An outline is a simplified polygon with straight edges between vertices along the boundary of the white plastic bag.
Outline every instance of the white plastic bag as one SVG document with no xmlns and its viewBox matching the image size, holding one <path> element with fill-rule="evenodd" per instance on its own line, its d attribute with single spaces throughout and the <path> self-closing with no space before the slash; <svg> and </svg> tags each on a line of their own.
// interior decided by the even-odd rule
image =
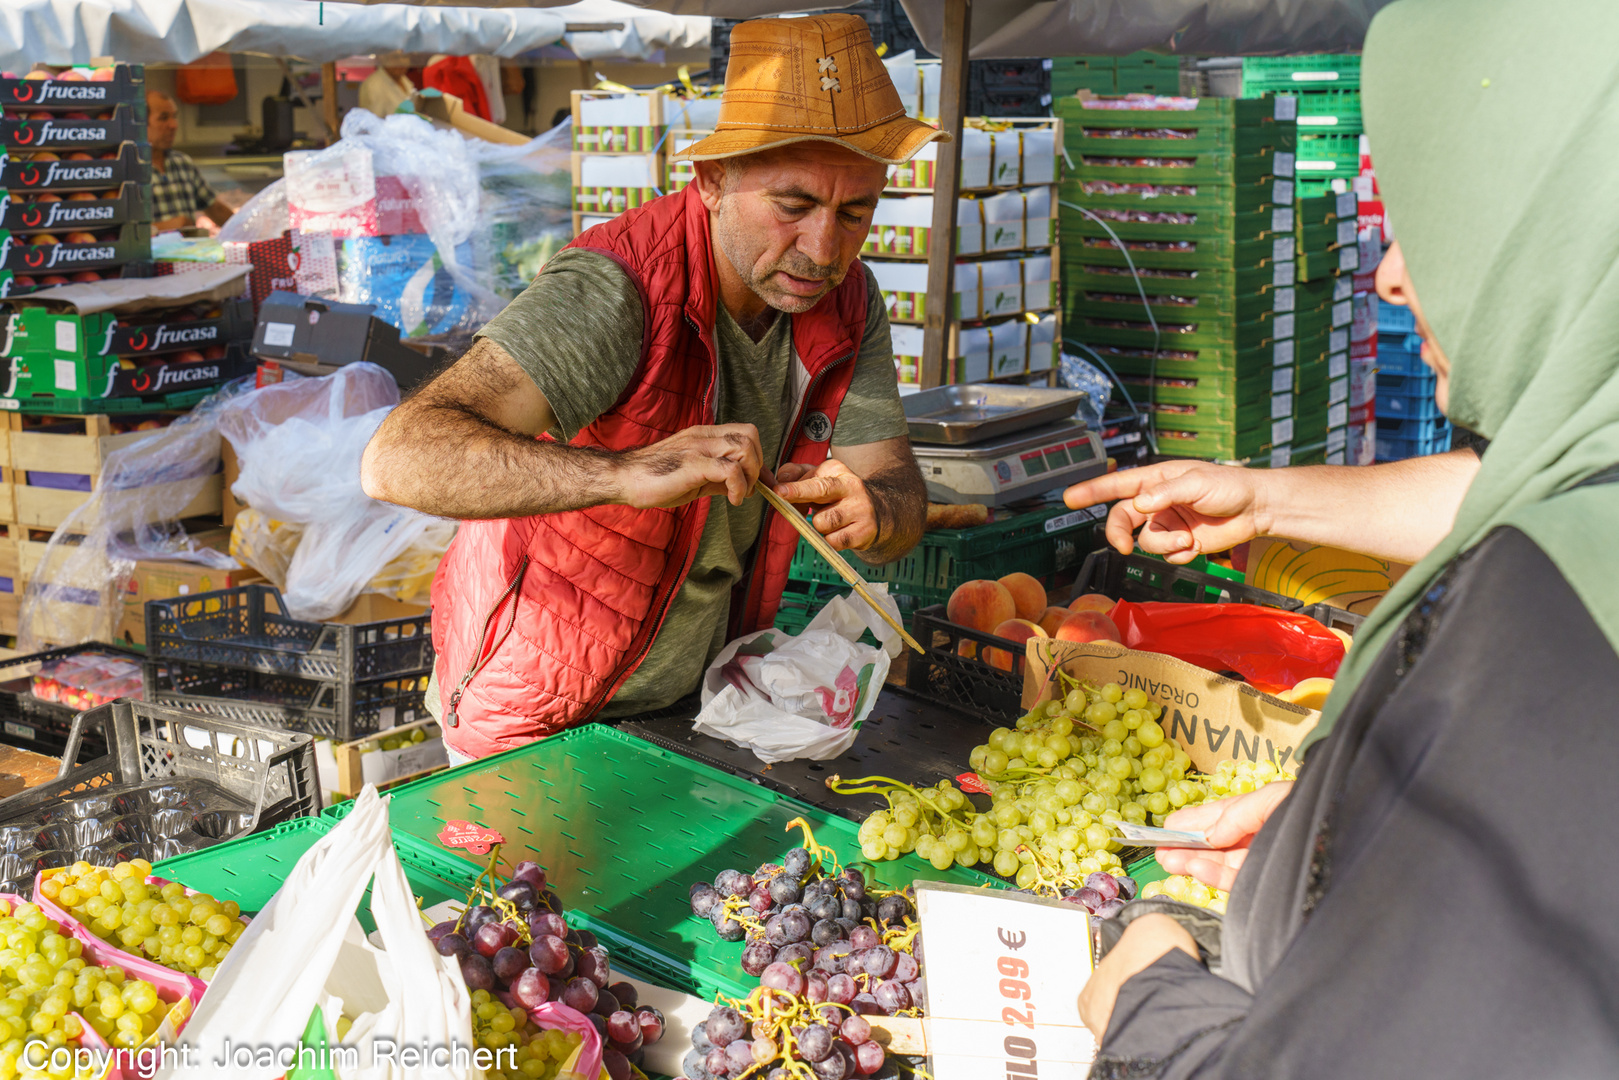
<svg viewBox="0 0 1619 1080">
<path fill-rule="evenodd" d="M 289 614 L 298 619 L 325 620 L 340 614 L 392 563 L 411 552 L 416 573 L 393 575 L 400 583 L 428 578 L 454 533 L 454 524 L 367 497 L 360 486 L 360 459 L 368 440 L 399 397 L 393 377 L 375 365 L 353 362 L 330 376 L 271 384 L 223 407 L 218 428 L 237 453 L 241 473 L 231 488 L 236 497 L 269 520 L 303 528 L 286 569 L 283 596 Z M 242 558 L 275 581 L 281 557 L 266 548 L 255 554 L 244 548 Z"/>
<path fill-rule="evenodd" d="M 694 730 L 746 746 L 765 764 L 801 758 L 827 761 L 852 746 L 861 724 L 869 716 L 900 646 L 898 636 L 863 599 L 852 597 L 834 597 L 797 637 L 775 629 L 762 630 L 729 643 L 706 672 L 702 690 L 703 708 L 694 721 Z M 880 584 L 871 590 L 897 619 L 899 609 Z M 881 649 L 857 642 L 868 627 L 883 645 Z"/>
<path fill-rule="evenodd" d="M 341 1060 L 330 1061 L 341 1080 L 401 1080 L 418 1077 L 475 1080 L 473 1067 L 403 1068 L 401 1052 L 372 1054 L 376 1044 L 464 1048 L 463 1060 L 473 1051 L 470 996 L 453 959 L 440 956 L 427 939 L 403 869 L 391 844 L 386 801 L 367 785 L 349 815 L 299 859 L 279 891 L 254 919 L 222 964 L 179 1041 L 192 1050 L 168 1057 L 156 1080 L 208 1080 L 227 1075 L 237 1080 L 272 1080 L 290 1071 L 285 1062 L 244 1063 L 226 1050 L 291 1047 L 294 1054 L 314 1008 L 321 1007 L 333 1046 L 337 1017 L 346 1013 L 354 1022 L 341 1046 L 357 1048 L 357 1066 Z M 381 949 L 366 938 L 354 916 L 366 887 L 375 879 L 370 905 Z"/>
</svg>

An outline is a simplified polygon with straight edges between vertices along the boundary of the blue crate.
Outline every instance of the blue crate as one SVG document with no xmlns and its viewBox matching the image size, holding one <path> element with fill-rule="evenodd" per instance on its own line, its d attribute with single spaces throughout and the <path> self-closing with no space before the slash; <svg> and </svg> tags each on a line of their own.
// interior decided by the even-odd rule
<svg viewBox="0 0 1619 1080">
<path fill-rule="evenodd" d="M 1445 452 L 1450 448 L 1452 429 L 1449 421 L 1441 417 L 1434 419 L 1387 417 L 1379 415 L 1377 419 L 1376 449 L 1375 456 L 1377 461 L 1390 461 Z"/>
<path fill-rule="evenodd" d="M 1397 334 L 1414 334 L 1416 330 L 1414 314 L 1408 306 L 1396 305 L 1381 301 L 1378 306 L 1377 327 L 1380 334 L 1388 333 Z"/>
<path fill-rule="evenodd" d="M 1377 348 L 1377 367 L 1380 374 L 1412 376 L 1432 375 L 1432 370 L 1422 360 L 1420 354 L 1421 338 L 1414 334 L 1387 334 L 1379 333 Z"/>
<path fill-rule="evenodd" d="M 1377 376 L 1375 407 L 1378 417 L 1404 418 L 1431 420 L 1441 416 L 1434 398 L 1438 377 L 1424 368 L 1425 374 L 1408 374 L 1390 373 L 1380 370 Z"/>
</svg>

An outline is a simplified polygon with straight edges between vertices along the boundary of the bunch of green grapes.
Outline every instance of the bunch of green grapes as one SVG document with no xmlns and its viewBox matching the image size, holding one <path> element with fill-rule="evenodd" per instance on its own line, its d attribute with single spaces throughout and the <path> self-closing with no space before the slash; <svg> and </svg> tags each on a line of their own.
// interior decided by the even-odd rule
<svg viewBox="0 0 1619 1080">
<path fill-rule="evenodd" d="M 534 1024 L 524 1009 L 506 1007 L 486 990 L 476 990 L 471 995 L 474 1044 L 497 1052 L 507 1047 L 516 1047 L 515 1067 L 510 1067 L 513 1059 L 510 1053 L 497 1053 L 495 1067 L 485 1070 L 486 1080 L 555 1080 L 562 1066 L 582 1042 L 580 1034 L 561 1030 L 544 1028 Z"/>
<path fill-rule="evenodd" d="M 1144 899 L 1160 896 L 1212 910 L 1223 914 L 1226 910 L 1229 893 L 1223 890 L 1212 888 L 1187 875 L 1174 875 L 1161 880 L 1150 882 L 1142 888 L 1140 896 Z"/>
<path fill-rule="evenodd" d="M 151 983 L 127 977 L 121 968 L 93 966 L 82 957 L 82 942 L 64 933 L 35 904 L 0 901 L 0 1080 L 9 1080 L 24 1074 L 41 1075 L 27 1063 L 46 1060 L 54 1048 L 79 1046 L 87 1023 L 106 1041 L 118 1048 L 134 1048 L 156 1031 L 168 1009 Z M 28 1052 L 29 1044 L 38 1044 L 41 1049 Z"/>
<path fill-rule="evenodd" d="M 1215 771 L 1207 775 L 1205 781 L 1209 799 L 1216 799 L 1249 793 L 1272 782 L 1294 780 L 1294 776 L 1271 761 L 1255 762 L 1226 760 L 1219 763 Z"/>
<path fill-rule="evenodd" d="M 137 859 L 106 869 L 80 861 L 40 882 L 40 892 L 69 913 L 102 940 L 170 968 L 211 980 L 217 967 L 247 927 L 240 919 L 239 905 L 233 901 L 222 902 L 205 893 L 188 894 L 184 886 L 173 881 L 159 886 L 145 881 L 152 867 L 146 860 Z"/>
</svg>

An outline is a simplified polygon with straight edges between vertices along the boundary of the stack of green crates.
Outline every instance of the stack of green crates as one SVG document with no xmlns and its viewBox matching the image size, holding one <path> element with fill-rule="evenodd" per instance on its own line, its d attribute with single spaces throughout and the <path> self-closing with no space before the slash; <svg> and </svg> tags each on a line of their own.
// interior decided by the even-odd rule
<svg viewBox="0 0 1619 1080">
<path fill-rule="evenodd" d="M 1325 358 L 1307 365 L 1301 363 L 1295 377 L 1293 465 L 1323 462 L 1327 453 L 1345 446 L 1348 420 L 1350 327 L 1353 319 L 1353 275 L 1358 266 L 1357 226 L 1358 198 L 1351 193 L 1303 198 L 1296 201 L 1294 216 L 1297 259 L 1295 334 L 1300 343 L 1309 342 L 1310 356 L 1324 342 Z"/>
<path fill-rule="evenodd" d="M 1360 89 L 1360 56 L 1352 54 L 1319 54 L 1288 57 L 1250 57 L 1243 60 L 1243 97 L 1257 97 L 1271 93 L 1295 95 L 1297 99 L 1299 195 L 1306 197 L 1344 190 L 1359 172 L 1359 142 L 1363 132 Z"/>
<path fill-rule="evenodd" d="M 1331 299 L 1332 284 L 1299 283 L 1299 240 L 1293 164 L 1298 140 L 1289 100 L 1203 98 L 1192 109 L 1118 110 L 1058 100 L 1071 169 L 1061 191 L 1061 250 L 1066 332 L 1105 359 L 1135 401 L 1151 407 L 1160 453 L 1171 456 L 1264 461 L 1294 445 L 1296 421 L 1316 417 L 1300 412 L 1298 372 L 1314 373 L 1327 357 L 1329 341 L 1320 308 Z M 1103 218 L 1105 225 L 1080 212 L 1075 205 Z M 1152 320 L 1137 290 L 1146 292 Z"/>
<path fill-rule="evenodd" d="M 1149 52 L 1139 52 L 1120 57 L 1099 56 L 1059 57 L 1052 60 L 1051 91 L 1054 99 L 1074 96 L 1080 89 L 1099 95 L 1136 94 L 1177 95 L 1180 91 L 1180 56 Z"/>
</svg>

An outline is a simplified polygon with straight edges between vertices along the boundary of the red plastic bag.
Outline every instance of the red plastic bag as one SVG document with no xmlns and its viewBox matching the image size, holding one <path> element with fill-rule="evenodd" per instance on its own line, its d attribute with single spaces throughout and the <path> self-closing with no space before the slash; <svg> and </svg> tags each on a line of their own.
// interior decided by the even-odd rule
<svg viewBox="0 0 1619 1080">
<path fill-rule="evenodd" d="M 1309 677 L 1333 678 L 1346 652 L 1342 640 L 1328 628 L 1303 615 L 1260 606 L 1229 603 L 1136 603 L 1120 600 L 1108 614 L 1121 631 L 1124 644 L 1131 649 L 1166 654 L 1215 672 L 1236 672 L 1257 689 L 1270 694 L 1289 689 Z"/>
</svg>

